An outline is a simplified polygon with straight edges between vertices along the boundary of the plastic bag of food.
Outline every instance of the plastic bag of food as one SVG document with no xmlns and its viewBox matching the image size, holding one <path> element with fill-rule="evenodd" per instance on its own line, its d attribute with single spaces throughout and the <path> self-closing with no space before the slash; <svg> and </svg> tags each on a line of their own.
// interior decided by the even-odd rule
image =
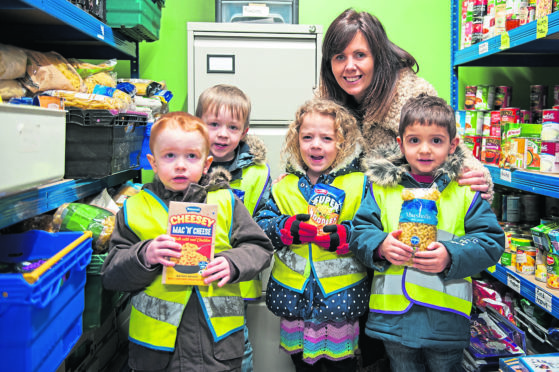
<svg viewBox="0 0 559 372">
<path fill-rule="evenodd" d="M 96 85 L 106 86 L 114 88 L 117 86 L 116 81 L 116 73 L 112 72 L 101 72 L 89 76 L 84 79 L 84 83 L 86 88 L 86 93 L 92 93 Z"/>
<path fill-rule="evenodd" d="M 22 81 L 26 88 L 33 93 L 54 89 L 65 90 L 80 92 L 84 91 L 83 81 L 81 77 L 67 60 L 59 54 L 55 52 L 42 53 L 37 51 L 25 50 L 28 58 L 27 73 L 25 77 Z"/>
<path fill-rule="evenodd" d="M 310 216 L 309 223 L 317 225 L 318 235 L 328 234 L 323 232 L 323 227 L 327 225 L 337 224 L 345 198 L 345 192 L 342 190 L 332 186 L 320 183 L 317 183 L 313 188 L 311 195 L 309 199 L 308 212 Z"/>
<path fill-rule="evenodd" d="M 100 85 L 96 85 L 93 90 L 92 94 L 98 94 L 110 97 L 124 101 L 126 104 L 127 109 L 133 109 L 133 101 L 131 96 L 124 92 L 112 87 Z"/>
<path fill-rule="evenodd" d="M 78 203 L 65 203 L 58 208 L 53 217 L 53 231 L 91 231 L 93 240 L 93 249 L 95 253 L 102 253 L 108 250 L 108 242 L 114 229 L 115 221 L 115 215 L 111 212 L 105 209 L 86 204 Z"/>
<path fill-rule="evenodd" d="M 15 80 L 0 80 L 0 97 L 5 100 L 8 100 L 13 97 L 20 97 L 25 96 L 27 91 L 23 85 L 19 81 Z"/>
<path fill-rule="evenodd" d="M 108 109 L 106 110 L 114 109 L 122 112 L 128 109 L 129 107 L 128 103 L 120 99 L 96 94 L 81 93 L 77 92 L 61 90 L 50 90 L 45 92 L 42 94 L 65 98 L 65 107 L 76 107 L 84 109 Z"/>
<path fill-rule="evenodd" d="M 20 78 L 25 76 L 26 69 L 27 65 L 27 56 L 24 50 L 10 45 L 0 44 L 0 79 L 6 80 L 11 79 L 15 79 Z"/>
<path fill-rule="evenodd" d="M 118 79 L 117 82 L 120 83 L 129 83 L 133 84 L 136 88 L 136 94 L 142 96 L 149 96 L 153 95 L 157 91 L 166 89 L 166 84 L 164 81 L 160 82 L 156 82 L 152 80 L 146 79 Z"/>
<path fill-rule="evenodd" d="M 425 251 L 430 243 L 436 241 L 437 237 L 438 211 L 436 203 L 440 196 L 440 193 L 436 187 L 430 188 L 405 188 L 401 194 L 403 200 L 398 229 L 402 230 L 400 240 L 414 249 L 414 253 L 420 251 Z M 407 266 L 413 266 L 413 255 L 410 260 L 403 265 Z"/>
<path fill-rule="evenodd" d="M 111 59 L 103 62 L 99 64 L 95 64 L 82 61 L 71 57 L 68 61 L 74 68 L 78 72 L 81 77 L 85 79 L 89 76 L 102 72 L 113 71 L 117 63 L 117 59 Z"/>
</svg>

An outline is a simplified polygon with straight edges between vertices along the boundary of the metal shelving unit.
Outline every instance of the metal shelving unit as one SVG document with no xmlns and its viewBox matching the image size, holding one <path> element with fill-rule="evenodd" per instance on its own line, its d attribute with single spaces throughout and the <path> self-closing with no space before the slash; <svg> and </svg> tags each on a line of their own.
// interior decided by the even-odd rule
<svg viewBox="0 0 559 372">
<path fill-rule="evenodd" d="M 497 66 L 506 67 L 540 67 L 559 66 L 559 12 L 555 12 L 537 21 L 533 21 L 509 31 L 504 35 L 499 35 L 466 48 L 459 50 L 460 26 L 459 18 L 460 0 L 452 0 L 451 11 L 451 103 L 455 110 L 458 109 L 458 71 L 460 67 L 475 66 L 493 67 Z"/>
<path fill-rule="evenodd" d="M 500 66 L 508 67 L 513 66 L 524 67 L 559 66 L 559 12 L 555 12 L 538 21 L 534 21 L 509 31 L 504 36 L 500 35 L 466 48 L 459 50 L 460 26 L 459 22 L 460 0 L 452 0 L 451 7 L 451 102 L 454 109 L 458 109 L 458 75 L 460 67 L 471 66 L 483 66 L 487 67 Z M 514 290 L 522 296 L 546 310 L 555 317 L 559 319 L 559 292 L 546 288 L 544 283 L 539 283 L 531 276 L 526 276 L 515 272 L 509 268 L 498 264 L 486 271 L 495 278 Z M 559 175 L 544 174 L 522 170 L 507 170 L 492 166 L 486 166 L 489 170 L 495 184 L 556 198 L 559 198 Z"/>
<path fill-rule="evenodd" d="M 534 276 L 530 276 L 517 273 L 510 268 L 497 264 L 497 265 L 488 269 L 487 272 L 495 278 L 512 289 L 531 302 L 541 307 L 555 317 L 559 319 L 559 290 L 555 290 L 547 288 L 544 283 L 535 281 Z"/>
<path fill-rule="evenodd" d="M 72 202 L 100 192 L 105 188 L 116 186 L 126 182 L 128 180 L 139 177 L 140 171 L 136 169 L 132 169 L 114 174 L 100 179 L 66 180 L 45 185 L 40 187 L 29 189 L 20 193 L 10 195 L 0 198 L 0 211 L 2 211 L 0 218 L 0 228 L 6 227 L 18 222 L 55 209 L 65 203 Z"/>
<path fill-rule="evenodd" d="M 495 166 L 486 165 L 490 172 L 494 183 L 500 185 L 508 187 L 556 198 L 559 198 L 559 174 L 546 174 L 521 170 L 517 170 L 501 169 Z"/>
<path fill-rule="evenodd" d="M 74 57 L 86 59 L 109 59 L 113 58 L 131 61 L 131 77 L 138 77 L 138 43 L 129 39 L 125 36 L 66 0 L 0 0 L 0 42 L 39 51 L 55 51 L 66 57 Z"/>
</svg>

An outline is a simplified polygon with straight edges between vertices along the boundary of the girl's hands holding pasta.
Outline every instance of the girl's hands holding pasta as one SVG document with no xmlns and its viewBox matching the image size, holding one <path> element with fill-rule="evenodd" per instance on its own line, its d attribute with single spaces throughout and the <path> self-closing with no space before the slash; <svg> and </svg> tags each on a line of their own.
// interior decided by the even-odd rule
<svg viewBox="0 0 559 372">
<path fill-rule="evenodd" d="M 173 240 L 175 239 L 168 235 L 161 235 L 156 238 L 150 242 L 146 249 L 145 258 L 146 264 L 150 266 L 161 264 L 165 266 L 173 266 L 176 264 L 168 259 L 172 257 L 180 258 L 181 254 L 181 245 Z"/>
<path fill-rule="evenodd" d="M 220 279 L 218 283 L 218 287 L 222 287 L 229 282 L 231 272 L 229 264 L 227 260 L 223 257 L 217 257 L 208 264 L 205 270 L 202 271 L 202 277 L 207 278 L 203 280 L 205 284 L 209 284 L 214 281 Z"/>
<path fill-rule="evenodd" d="M 409 246 L 401 242 L 398 238 L 402 234 L 402 230 L 396 230 L 389 233 L 385 240 L 380 244 L 378 248 L 380 256 L 383 257 L 391 263 L 395 265 L 401 265 L 408 261 L 412 257 L 413 249 Z"/>
<path fill-rule="evenodd" d="M 426 251 L 418 252 L 415 253 L 415 257 L 413 261 L 413 267 L 422 271 L 432 273 L 439 273 L 443 271 L 449 265 L 451 261 L 450 256 L 445 246 L 439 242 L 433 242 L 428 246 Z"/>
</svg>

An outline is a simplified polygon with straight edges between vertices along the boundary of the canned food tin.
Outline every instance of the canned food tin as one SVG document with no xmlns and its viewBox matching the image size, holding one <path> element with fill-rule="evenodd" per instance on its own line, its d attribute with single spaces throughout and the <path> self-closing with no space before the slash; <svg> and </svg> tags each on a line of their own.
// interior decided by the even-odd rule
<svg viewBox="0 0 559 372">
<path fill-rule="evenodd" d="M 547 276 L 546 257 L 546 253 L 540 249 L 537 249 L 536 258 L 536 260 L 535 279 L 542 282 L 547 282 Z"/>
<path fill-rule="evenodd" d="M 534 274 L 536 266 L 535 264 L 536 260 L 536 253 L 537 251 L 535 247 L 531 246 L 518 246 L 516 254 L 516 272 L 524 274 Z"/>
<path fill-rule="evenodd" d="M 482 140 L 481 157 L 481 161 L 487 164 L 491 164 L 498 165 L 500 160 L 501 148 L 501 141 L 500 137 L 483 137 Z"/>
<path fill-rule="evenodd" d="M 511 266 L 512 255 L 511 251 L 509 251 L 505 250 L 502 254 L 500 261 L 501 265 L 506 266 Z"/>
<path fill-rule="evenodd" d="M 541 206 L 541 196 L 534 194 L 521 194 L 520 199 L 522 219 L 521 220 L 532 223 L 527 226 L 528 230 L 538 222 L 540 218 Z"/>
<path fill-rule="evenodd" d="M 531 235 L 523 234 L 514 234 L 513 236 L 512 234 L 510 246 L 511 250 L 512 251 L 516 252 L 519 246 L 520 247 L 526 247 L 533 246 L 533 243 Z"/>
<path fill-rule="evenodd" d="M 520 123 L 520 108 L 514 108 L 509 107 L 505 108 L 501 108 L 500 110 L 501 124 L 508 123 Z"/>
<path fill-rule="evenodd" d="M 555 173 L 559 173 L 559 141 L 542 141 L 540 157 L 540 171 L 543 172 Z"/>
<path fill-rule="evenodd" d="M 532 111 L 528 110 L 521 110 L 520 118 L 520 122 L 523 123 L 532 123 L 533 118 Z"/>
<path fill-rule="evenodd" d="M 542 113 L 542 122 L 547 123 L 545 122 L 550 122 L 559 123 L 559 109 L 544 109 Z"/>
<path fill-rule="evenodd" d="M 482 134 L 484 137 L 489 136 L 490 136 L 491 128 L 491 112 L 489 111 L 485 111 L 483 115 L 483 125 Z"/>
<path fill-rule="evenodd" d="M 547 94 L 548 86 L 544 85 L 530 85 L 530 110 L 544 110 L 547 106 Z"/>
<path fill-rule="evenodd" d="M 553 105 L 559 105 L 559 85 L 554 85 L 553 88 Z"/>
<path fill-rule="evenodd" d="M 520 220 L 520 197 L 515 195 L 508 195 L 507 198 L 506 220 L 509 222 L 519 222 Z"/>
<path fill-rule="evenodd" d="M 492 110 L 494 105 L 495 90 L 495 86 L 491 85 L 481 85 L 477 87 L 476 93 L 475 110 Z"/>
<path fill-rule="evenodd" d="M 555 254 L 548 252 L 546 257 L 547 277 L 547 281 L 546 283 L 548 288 L 559 289 L 559 256 Z"/>
<path fill-rule="evenodd" d="M 559 139 L 559 123 L 547 122 L 542 124 L 541 137 L 542 141 L 558 141 Z"/>
<path fill-rule="evenodd" d="M 510 107 L 512 92 L 512 87 L 510 86 L 497 86 L 495 90 L 494 109 L 499 110 L 503 108 Z"/>
<path fill-rule="evenodd" d="M 479 110 L 471 110 L 466 112 L 465 131 L 465 135 L 470 136 L 481 136 L 483 132 L 484 114 L 486 112 Z"/>
<path fill-rule="evenodd" d="M 477 92 L 477 86 L 466 86 L 465 89 L 465 98 L 464 109 L 467 110 L 471 110 L 475 109 L 476 96 Z"/>
<path fill-rule="evenodd" d="M 480 160 L 481 154 L 481 149 L 482 137 L 480 136 L 471 136 L 467 135 L 463 137 L 463 143 L 471 150 L 473 155 L 476 159 Z"/>
</svg>

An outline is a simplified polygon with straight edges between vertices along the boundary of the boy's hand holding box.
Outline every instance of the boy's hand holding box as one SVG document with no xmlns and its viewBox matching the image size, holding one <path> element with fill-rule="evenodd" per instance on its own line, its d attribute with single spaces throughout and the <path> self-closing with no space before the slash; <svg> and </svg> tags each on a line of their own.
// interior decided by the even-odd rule
<svg viewBox="0 0 559 372">
<path fill-rule="evenodd" d="M 177 202 L 170 202 L 169 209 L 169 213 L 168 234 L 175 239 L 175 241 L 182 245 L 182 254 L 180 258 L 169 258 L 176 263 L 174 267 L 163 267 L 162 284 L 168 284 L 191 285 L 206 285 L 201 274 L 208 264 L 214 257 L 214 249 L 218 206 L 199 203 Z"/>
</svg>

